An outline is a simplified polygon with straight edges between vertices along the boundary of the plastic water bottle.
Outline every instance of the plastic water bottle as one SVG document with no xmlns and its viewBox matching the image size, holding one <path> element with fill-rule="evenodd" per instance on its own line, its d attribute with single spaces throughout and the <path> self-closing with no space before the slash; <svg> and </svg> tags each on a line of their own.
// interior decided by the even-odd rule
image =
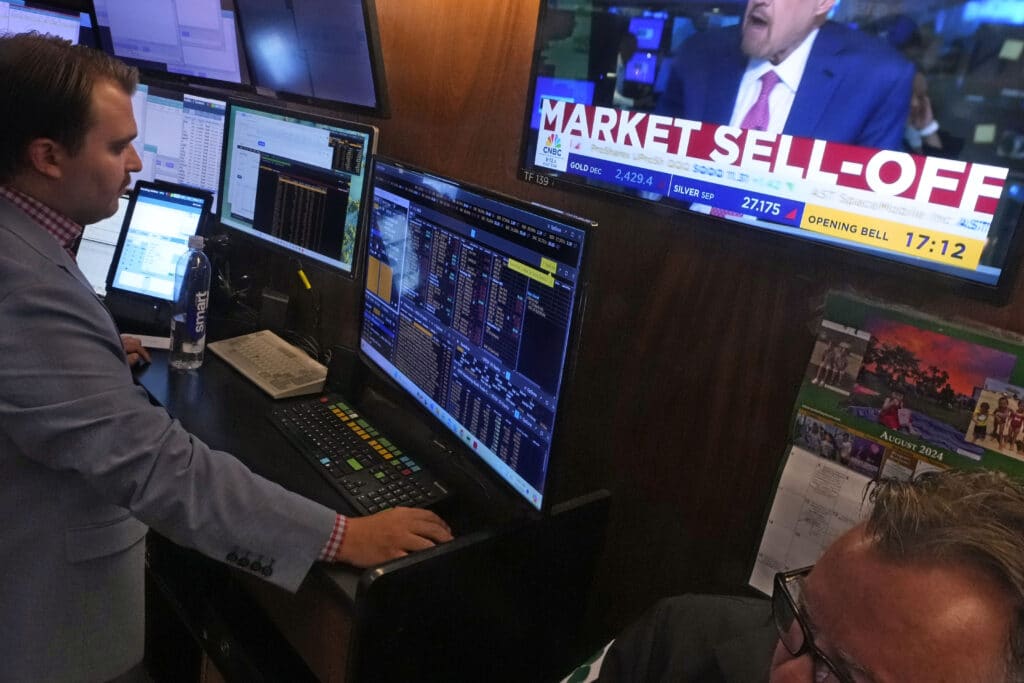
<svg viewBox="0 0 1024 683">
<path fill-rule="evenodd" d="M 169 362 L 172 368 L 180 370 L 198 369 L 202 364 L 204 355 L 211 274 L 210 262 L 203 251 L 204 241 L 201 236 L 191 236 L 188 243 L 189 249 L 178 261 L 175 274 L 175 298 L 171 322 Z"/>
</svg>

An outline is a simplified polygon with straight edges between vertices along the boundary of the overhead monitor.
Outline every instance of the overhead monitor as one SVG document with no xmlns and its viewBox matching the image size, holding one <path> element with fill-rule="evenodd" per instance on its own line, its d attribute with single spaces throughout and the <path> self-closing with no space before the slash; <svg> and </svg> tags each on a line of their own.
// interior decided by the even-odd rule
<svg viewBox="0 0 1024 683">
<path fill-rule="evenodd" d="M 182 184 L 206 190 L 215 195 L 219 188 L 227 104 L 222 100 L 193 93 L 182 87 L 143 84 L 139 85 L 133 98 L 133 107 L 139 136 L 133 142 L 143 163 L 142 171 L 133 174 L 132 183 L 137 179 Z"/>
<path fill-rule="evenodd" d="M 89 14 L 69 7 L 67 3 L 51 2 L 39 2 L 35 0 L 0 0 L 0 36 L 4 35 L 34 32 L 51 35 L 66 39 L 73 44 L 80 44 L 95 46 L 92 21 Z"/>
<path fill-rule="evenodd" d="M 94 0 L 100 47 L 149 73 L 174 75 L 183 78 L 215 81 L 225 84 L 249 83 L 241 56 L 233 0 L 145 0 Z"/>
<path fill-rule="evenodd" d="M 999 0 L 959 0 L 923 7 L 852 0 L 835 3 L 826 22 L 815 32 L 782 44 L 777 24 L 784 19 L 764 3 L 663 0 L 614 6 L 595 2 L 568 12 L 558 0 L 541 0 L 528 111 L 523 121 L 522 178 L 547 186 L 585 187 L 632 198 L 635 211 L 654 205 L 690 212 L 680 229 L 726 230 L 757 245 L 784 241 L 796 258 L 814 259 L 823 251 L 875 270 L 1001 300 L 1008 293 L 1020 251 L 1019 227 L 1024 206 L 1024 133 L 1020 113 L 1024 101 L 1024 16 L 1016 3 Z M 594 98 L 567 97 L 551 88 L 551 83 L 590 83 Z M 762 101 L 762 77 L 772 72 Z"/>
<path fill-rule="evenodd" d="M 284 98 L 312 104 L 330 104 L 377 114 L 387 114 L 387 105 L 384 71 L 376 22 L 376 12 L 373 0 L 299 0 L 292 2 L 277 0 L 235 0 L 253 84 L 262 91 L 268 91 Z"/>
<path fill-rule="evenodd" d="M 552 449 L 570 362 L 581 316 L 584 285 L 584 251 L 590 225 L 586 221 L 380 159 L 375 162 L 360 344 L 361 353 L 452 433 L 490 471 L 535 511 L 546 506 Z"/>
<path fill-rule="evenodd" d="M 233 102 L 229 108 L 219 215 L 221 223 L 295 255 L 348 273 L 352 273 L 355 250 L 363 218 L 370 160 L 376 149 L 377 131 L 374 127 L 330 117 L 288 110 L 261 103 Z"/>
</svg>

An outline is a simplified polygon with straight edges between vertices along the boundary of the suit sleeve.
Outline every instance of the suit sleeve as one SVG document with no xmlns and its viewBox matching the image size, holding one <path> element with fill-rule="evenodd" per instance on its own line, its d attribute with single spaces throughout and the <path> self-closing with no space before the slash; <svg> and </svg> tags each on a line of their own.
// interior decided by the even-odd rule
<svg viewBox="0 0 1024 683">
<path fill-rule="evenodd" d="M 913 87 L 914 66 L 904 60 L 893 60 L 875 70 L 871 70 L 878 102 L 875 115 L 867 121 L 861 139 L 856 142 L 861 145 L 880 149 L 897 150 L 903 149 L 903 138 L 909 113 L 910 99 Z"/>
<path fill-rule="evenodd" d="M 231 554 L 260 560 L 265 578 L 289 590 L 296 590 L 329 536 L 335 520 L 335 512 L 252 473 L 234 456 L 212 449 L 184 429 L 161 408 L 150 403 L 144 389 L 134 386 L 113 321 L 99 302 L 77 282 L 68 287 L 68 272 L 54 270 L 58 280 L 11 291 L 0 301 L 0 356 L 0 426 L 23 457 L 83 481 L 103 500 L 128 509 L 132 515 L 178 543 L 194 548 L 215 559 L 226 561 Z"/>
<path fill-rule="evenodd" d="M 684 55 L 678 55 L 669 66 L 669 73 L 664 91 L 660 95 L 656 103 L 654 113 L 660 115 L 685 118 L 684 80 L 682 76 L 682 71 L 684 64 Z"/>
</svg>

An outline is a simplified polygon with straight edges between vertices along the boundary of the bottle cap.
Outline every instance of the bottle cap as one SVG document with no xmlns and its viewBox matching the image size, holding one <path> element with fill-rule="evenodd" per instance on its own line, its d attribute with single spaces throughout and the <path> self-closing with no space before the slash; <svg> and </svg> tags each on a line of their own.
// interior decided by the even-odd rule
<svg viewBox="0 0 1024 683">
<path fill-rule="evenodd" d="M 188 249 L 202 249 L 204 246 L 204 238 L 199 235 L 191 235 L 188 240 Z"/>
</svg>

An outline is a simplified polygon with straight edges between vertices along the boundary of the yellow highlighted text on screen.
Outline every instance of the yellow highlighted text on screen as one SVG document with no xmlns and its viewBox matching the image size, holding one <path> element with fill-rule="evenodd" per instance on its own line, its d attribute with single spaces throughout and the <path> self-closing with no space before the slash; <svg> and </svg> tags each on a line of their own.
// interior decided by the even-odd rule
<svg viewBox="0 0 1024 683">
<path fill-rule="evenodd" d="M 549 287 L 553 287 L 554 283 L 554 277 L 550 275 L 518 261 L 509 258 L 508 265 L 510 269 L 526 276 Z"/>
<path fill-rule="evenodd" d="M 977 270 L 985 241 L 908 225 L 900 223 L 808 204 L 805 208 L 800 228 L 856 243 L 970 270 Z"/>
</svg>

